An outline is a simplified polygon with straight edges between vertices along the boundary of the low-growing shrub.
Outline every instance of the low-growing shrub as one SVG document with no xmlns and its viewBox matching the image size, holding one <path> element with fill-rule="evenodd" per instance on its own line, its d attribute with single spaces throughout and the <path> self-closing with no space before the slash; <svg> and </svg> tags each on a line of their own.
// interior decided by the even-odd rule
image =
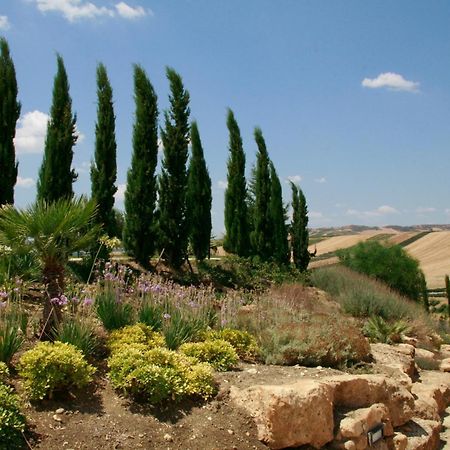
<svg viewBox="0 0 450 450">
<path fill-rule="evenodd" d="M 0 383 L 6 383 L 7 380 L 9 376 L 9 370 L 7 365 L 6 364 L 6 363 L 0 361 Z"/>
<path fill-rule="evenodd" d="M 229 342 L 223 340 L 217 339 L 215 340 L 207 340 L 203 342 L 196 342 L 186 343 L 180 346 L 179 351 L 187 356 L 196 358 L 199 361 L 208 363 L 218 371 L 226 371 L 232 369 L 237 363 L 239 359 L 235 350 Z"/>
<path fill-rule="evenodd" d="M 214 340 L 218 339 L 226 341 L 232 345 L 239 358 L 244 359 L 252 359 L 258 355 L 259 351 L 256 339 L 249 332 L 230 328 L 226 328 L 219 330 L 210 330 L 205 333 L 205 340 Z"/>
<path fill-rule="evenodd" d="M 26 422 L 24 417 L 20 410 L 19 398 L 10 387 L 0 383 L 0 450 L 10 450 L 22 448 L 23 444 L 22 433 L 24 431 Z"/>
<path fill-rule="evenodd" d="M 190 396 L 205 398 L 212 396 L 216 391 L 212 368 L 207 364 L 199 363 L 194 359 L 173 351 L 162 348 L 155 348 L 147 351 L 141 344 L 128 344 L 120 348 L 112 354 L 108 361 L 111 383 L 117 389 L 123 390 L 127 394 L 146 401 L 152 404 L 157 404 L 169 399 L 177 401 Z"/>
<path fill-rule="evenodd" d="M 109 331 L 121 328 L 133 323 L 133 309 L 131 305 L 122 301 L 119 294 L 109 287 L 106 287 L 98 294 L 95 302 L 96 312 L 105 329 Z"/>
<path fill-rule="evenodd" d="M 98 347 L 98 340 L 94 326 L 91 322 L 86 319 L 78 318 L 67 318 L 61 322 L 54 333 L 54 340 L 71 344 L 81 350 L 85 356 L 92 356 Z"/>
<path fill-rule="evenodd" d="M 388 344 L 401 343 L 403 335 L 408 333 L 410 329 L 407 323 L 400 321 L 391 322 L 391 323 L 385 321 L 382 317 L 374 316 L 367 321 L 363 329 L 364 334 L 373 342 L 388 343 Z"/>
<path fill-rule="evenodd" d="M 440 366 L 440 361 L 433 359 L 421 357 L 415 357 L 415 362 L 420 369 L 425 370 L 439 370 Z"/>
<path fill-rule="evenodd" d="M 92 381 L 92 376 L 95 372 L 95 368 L 88 364 L 84 358 L 82 352 L 70 344 L 59 342 L 40 342 L 32 349 L 24 353 L 20 359 L 19 364 L 19 374 L 24 380 L 25 388 L 30 398 L 35 400 L 42 399 L 47 396 L 51 398 L 54 392 L 59 391 L 67 390 L 74 387 L 81 388 L 85 386 Z"/>
<path fill-rule="evenodd" d="M 156 347 L 165 347 L 165 339 L 160 333 L 153 331 L 151 327 L 141 323 L 129 326 L 111 332 L 108 342 L 108 346 L 112 352 L 113 352 L 125 345 L 134 344 L 142 344 L 146 350 L 149 350 Z"/>
</svg>

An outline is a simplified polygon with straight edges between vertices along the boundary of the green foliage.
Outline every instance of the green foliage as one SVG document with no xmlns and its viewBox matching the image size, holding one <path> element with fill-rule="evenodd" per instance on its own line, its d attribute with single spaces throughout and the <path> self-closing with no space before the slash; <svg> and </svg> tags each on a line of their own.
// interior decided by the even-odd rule
<svg viewBox="0 0 450 450">
<path fill-rule="evenodd" d="M 22 345 L 24 341 L 24 335 L 18 323 L 7 319 L 3 319 L 0 323 L 0 360 L 8 364 L 9 364 L 11 360 L 15 353 L 19 350 Z"/>
<path fill-rule="evenodd" d="M 22 433 L 25 429 L 26 422 L 24 417 L 20 410 L 20 400 L 10 387 L 0 383 L 0 450 L 11 450 L 23 448 L 23 444 Z"/>
<path fill-rule="evenodd" d="M 212 224 L 211 223 L 211 206 L 212 202 L 211 181 L 204 157 L 202 145 L 198 129 L 197 122 L 191 123 L 191 137 L 192 155 L 190 161 L 188 172 L 187 197 L 187 210 L 189 226 L 189 238 L 194 255 L 199 262 L 204 259 L 209 255 Z"/>
<path fill-rule="evenodd" d="M 231 344 L 240 359 L 251 359 L 257 356 L 259 352 L 259 349 L 255 337 L 248 332 L 229 328 L 224 328 L 220 330 L 210 330 L 205 335 L 206 340 L 217 340 L 215 339 L 223 340 Z"/>
<path fill-rule="evenodd" d="M 364 334 L 373 342 L 378 342 L 390 344 L 398 343 L 402 341 L 402 337 L 410 331 L 408 324 L 402 321 L 397 321 L 389 323 L 379 316 L 372 316 L 366 323 L 364 327 Z"/>
<path fill-rule="evenodd" d="M 69 84 L 66 71 L 62 57 L 57 54 L 57 73 L 54 80 L 52 105 L 47 130 L 43 161 L 39 173 L 37 185 L 37 196 L 38 200 L 51 203 L 63 198 L 67 200 L 71 199 L 73 195 L 72 183 L 78 176 L 72 168 L 73 148 L 77 140 L 76 125 L 76 116 L 72 114 L 72 101 L 69 94 Z"/>
<path fill-rule="evenodd" d="M 187 256 L 188 236 L 187 207 L 186 199 L 188 181 L 186 164 L 188 157 L 189 129 L 189 93 L 184 87 L 180 75 L 171 68 L 167 68 L 167 77 L 169 81 L 171 93 L 169 97 L 170 105 L 170 110 L 165 112 L 165 127 L 160 131 L 164 148 L 161 173 L 159 180 L 159 220 L 160 248 L 164 250 L 164 256 L 168 263 L 176 268 L 181 267 Z"/>
<path fill-rule="evenodd" d="M 254 135 L 258 147 L 257 158 L 255 169 L 255 199 L 253 211 L 253 227 L 251 235 L 251 240 L 253 253 L 258 256 L 264 261 L 269 260 L 273 254 L 273 247 L 274 231 L 273 224 L 271 220 L 269 205 L 270 205 L 271 183 L 270 176 L 270 161 L 263 136 L 260 128 L 255 128 Z"/>
<path fill-rule="evenodd" d="M 198 363 L 193 359 L 173 351 L 161 348 L 156 348 L 146 351 L 138 346 L 131 345 L 114 352 L 108 361 L 111 382 L 114 387 L 121 390 L 130 395 L 143 399 L 152 404 L 157 404 L 170 399 L 177 401 L 190 396 L 205 398 L 211 397 L 216 391 L 211 367 L 207 364 Z"/>
<path fill-rule="evenodd" d="M 195 340 L 200 333 L 205 330 L 208 325 L 202 317 L 186 317 L 178 311 L 172 309 L 171 314 L 166 314 L 166 318 L 163 324 L 162 331 L 164 335 L 167 347 L 172 350 L 176 350 L 181 344 Z"/>
<path fill-rule="evenodd" d="M 6 363 L 2 361 L 0 361 L 0 384 L 5 384 L 9 376 L 9 371 L 8 367 Z"/>
<path fill-rule="evenodd" d="M 225 205 L 224 218 L 226 233 L 223 245 L 226 251 L 241 256 L 248 256 L 250 252 L 249 226 L 247 212 L 247 193 L 245 175 L 245 156 L 240 131 L 233 113 L 229 108 L 227 116 L 227 125 L 229 132 L 229 153 L 227 179 L 227 188 L 225 192 Z"/>
<path fill-rule="evenodd" d="M 17 178 L 18 164 L 15 160 L 15 153 L 14 140 L 16 128 L 16 123 L 20 116 L 21 106 L 17 99 L 18 90 L 14 65 L 10 55 L 8 42 L 5 38 L 1 38 L 0 41 L 0 171 L 1 175 L 0 180 L 0 205 L 14 203 L 14 188 Z"/>
<path fill-rule="evenodd" d="M 54 343 L 46 342 L 40 342 L 32 349 L 24 353 L 20 359 L 19 364 L 19 374 L 24 380 L 25 388 L 30 398 L 35 400 L 42 399 L 47 396 L 51 398 L 54 392 L 59 391 L 67 390 L 73 387 L 80 388 L 84 387 L 92 381 L 92 376 L 95 372 L 95 368 L 88 364 L 84 358 L 82 352 L 72 345 L 55 341 Z"/>
<path fill-rule="evenodd" d="M 126 217 L 124 229 L 124 247 L 144 268 L 150 267 L 150 258 L 154 255 L 157 232 L 155 210 L 157 188 L 155 172 L 157 164 L 158 144 L 158 117 L 157 96 L 144 70 L 136 64 L 134 68 L 135 112 L 135 121 L 133 129 L 133 152 L 131 166 L 127 174 L 127 186 L 125 194 L 125 205 Z"/>
<path fill-rule="evenodd" d="M 272 256 L 273 260 L 279 264 L 289 264 L 290 258 L 288 238 L 288 230 L 286 224 L 286 212 L 283 204 L 281 183 L 272 162 L 270 162 L 270 181 L 271 189 L 270 193 L 269 214 L 271 225 L 273 229 L 273 237 L 272 235 L 273 245 Z"/>
<path fill-rule="evenodd" d="M 309 241 L 308 222 L 308 213 L 305 196 L 300 188 L 291 182 L 292 194 L 292 205 L 293 213 L 290 232 L 291 234 L 291 240 L 292 254 L 294 265 L 301 271 L 305 271 L 308 267 L 311 256 L 308 250 Z"/>
<path fill-rule="evenodd" d="M 164 308 L 160 305 L 156 305 L 147 301 L 142 302 L 142 303 L 138 313 L 138 321 L 150 327 L 156 331 L 160 331 L 163 326 L 163 320 Z"/>
<path fill-rule="evenodd" d="M 230 343 L 224 340 L 218 339 L 208 340 L 201 342 L 193 342 L 185 343 L 179 347 L 179 351 L 187 356 L 195 358 L 199 361 L 209 363 L 216 371 L 227 371 L 232 369 L 237 363 L 239 359 L 236 351 Z"/>
<path fill-rule="evenodd" d="M 115 214 L 113 209 L 114 201 L 114 195 L 118 189 L 115 185 L 117 175 L 115 125 L 115 119 L 112 94 L 112 90 L 105 67 L 102 63 L 97 66 L 97 97 L 98 101 L 97 110 L 97 121 L 95 131 L 95 150 L 94 161 L 91 166 L 91 186 L 92 198 L 98 206 L 98 213 L 96 219 L 108 236 L 113 236 L 116 232 Z"/>
<path fill-rule="evenodd" d="M 127 326 L 118 330 L 112 331 L 109 337 L 108 346 L 112 352 L 120 350 L 121 346 L 128 345 L 140 344 L 144 345 L 147 350 L 157 347 L 165 347 L 165 342 L 164 338 L 160 333 L 153 331 L 151 327 L 141 323 L 138 324 Z"/>
<path fill-rule="evenodd" d="M 109 331 L 119 329 L 131 324 L 133 321 L 133 309 L 131 305 L 123 302 L 118 293 L 114 291 L 111 287 L 106 286 L 99 291 L 95 300 L 95 307 L 97 316 L 101 321 L 105 329 Z"/>
<path fill-rule="evenodd" d="M 423 317 L 423 309 L 418 305 L 400 296 L 395 292 L 378 282 L 344 267 L 329 267 L 314 270 L 311 274 L 311 280 L 314 286 L 324 290 L 332 295 L 341 305 L 346 313 L 350 314 L 355 317 L 368 318 L 374 316 L 379 316 L 386 320 L 413 319 Z"/>
<path fill-rule="evenodd" d="M 406 297 L 418 301 L 426 287 L 425 279 L 419 265 L 418 261 L 406 253 L 404 249 L 397 245 L 383 245 L 377 241 L 362 242 L 351 248 L 341 250 L 337 253 L 342 263 L 353 270 L 368 275 L 385 283 L 390 287 Z"/>
<path fill-rule="evenodd" d="M 72 317 L 70 318 L 65 318 L 54 331 L 54 340 L 70 344 L 82 351 L 86 357 L 91 356 L 94 354 L 98 347 L 99 343 L 93 323 L 87 319 Z"/>
</svg>

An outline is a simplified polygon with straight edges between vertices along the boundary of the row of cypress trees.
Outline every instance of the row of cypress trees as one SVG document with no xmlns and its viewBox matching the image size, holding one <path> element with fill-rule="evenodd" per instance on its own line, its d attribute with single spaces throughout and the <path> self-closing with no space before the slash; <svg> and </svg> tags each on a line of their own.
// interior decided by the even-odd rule
<svg viewBox="0 0 450 450">
<path fill-rule="evenodd" d="M 170 108 L 164 112 L 164 125 L 160 130 L 163 153 L 161 173 L 157 176 L 156 172 L 158 157 L 158 116 L 157 95 L 143 67 L 134 65 L 135 120 L 133 129 L 131 166 L 128 171 L 125 195 L 125 223 L 123 233 L 123 242 L 126 249 L 143 267 L 149 267 L 150 259 L 158 249 L 171 266 L 180 267 L 187 257 L 188 241 L 198 261 L 209 255 L 211 231 L 211 182 L 204 158 L 197 122 L 190 123 L 189 93 L 184 87 L 180 75 L 171 68 L 166 69 L 170 88 Z M 294 260 L 298 268 L 300 258 L 309 260 L 306 204 L 302 191 L 292 183 L 294 215 L 290 228 L 286 224 L 286 208 L 283 204 L 280 181 L 269 157 L 261 129 L 255 128 L 255 139 L 258 147 L 257 160 L 248 189 L 245 177 L 245 159 L 239 127 L 230 109 L 227 118 L 229 134 L 228 186 L 225 195 L 225 249 L 241 256 L 257 255 L 263 260 L 274 260 L 285 265 L 290 260 L 288 233 L 290 231 Z M 73 148 L 77 140 L 76 115 L 72 113 L 72 102 L 69 92 L 69 82 L 62 57 L 57 54 L 57 72 L 54 80 L 52 104 L 45 143 L 44 154 L 37 184 L 37 200 L 49 202 L 73 196 L 72 184 L 78 176 L 72 168 Z M 116 233 L 116 219 L 113 207 L 117 173 L 116 158 L 115 119 L 112 90 L 105 66 L 100 63 L 97 68 L 97 122 L 95 128 L 95 153 L 91 168 L 91 194 L 98 207 L 97 219 L 103 226 L 104 231 L 111 236 Z M 0 39 L 0 170 L 0 204 L 13 203 L 13 191 L 17 176 L 14 147 L 15 126 L 20 114 L 20 105 L 17 101 L 17 85 L 14 68 L 6 39 Z M 191 146 L 191 155 L 189 160 L 189 142 Z"/>
</svg>

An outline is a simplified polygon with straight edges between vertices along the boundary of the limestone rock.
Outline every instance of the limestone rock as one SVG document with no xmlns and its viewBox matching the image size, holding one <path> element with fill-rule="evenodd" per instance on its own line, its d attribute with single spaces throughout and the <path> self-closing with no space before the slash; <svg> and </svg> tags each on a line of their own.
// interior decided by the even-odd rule
<svg viewBox="0 0 450 450">
<path fill-rule="evenodd" d="M 400 429 L 400 432 L 408 437 L 407 450 L 434 450 L 439 448 L 440 437 L 439 434 L 441 427 L 441 423 L 437 421 L 433 421 L 417 418 L 415 418 Z"/>
<path fill-rule="evenodd" d="M 327 443 L 333 440 L 333 431 L 334 423 L 332 398 L 333 400 L 333 391 L 332 386 L 313 380 L 306 379 L 303 381 L 287 385 L 260 385 L 241 390 L 235 387 L 230 389 L 230 397 L 235 403 L 248 411 L 252 416 L 257 426 L 258 438 L 272 449 L 280 449 L 288 447 L 294 447 L 308 444 L 316 448 L 321 448 Z"/>
<path fill-rule="evenodd" d="M 433 360 L 435 358 L 435 354 L 432 352 L 431 351 L 420 348 L 416 348 L 415 353 L 415 358 L 429 359 Z"/>
<path fill-rule="evenodd" d="M 443 372 L 450 372 L 450 358 L 447 358 L 442 360 L 440 366 L 440 370 Z"/>
<path fill-rule="evenodd" d="M 440 347 L 440 353 L 443 358 L 450 358 L 450 345 L 448 344 L 442 344 Z"/>
<path fill-rule="evenodd" d="M 395 434 L 392 440 L 393 448 L 395 450 L 405 450 L 407 449 L 408 441 L 408 437 L 401 433 L 395 433 Z"/>
<path fill-rule="evenodd" d="M 386 365 L 388 367 L 396 369 L 406 374 L 410 377 L 413 377 L 416 371 L 414 359 L 415 355 L 415 350 L 414 346 L 407 344 L 390 345 L 386 344 L 379 343 L 375 344 L 371 344 L 371 352 L 376 364 Z"/>
</svg>

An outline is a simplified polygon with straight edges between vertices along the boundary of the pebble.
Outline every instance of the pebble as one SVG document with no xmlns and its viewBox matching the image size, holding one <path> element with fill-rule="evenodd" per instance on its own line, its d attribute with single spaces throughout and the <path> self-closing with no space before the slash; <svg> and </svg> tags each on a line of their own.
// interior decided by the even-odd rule
<svg viewBox="0 0 450 450">
<path fill-rule="evenodd" d="M 230 429 L 227 430 L 228 434 L 233 435 L 234 433 L 234 431 Z"/>
<path fill-rule="evenodd" d="M 57 414 L 63 414 L 65 410 L 64 408 L 59 408 L 54 412 Z"/>
<path fill-rule="evenodd" d="M 173 437 L 169 434 L 167 432 L 164 436 L 164 440 L 167 442 L 171 442 L 173 441 Z"/>
<path fill-rule="evenodd" d="M 58 422 L 62 422 L 62 418 L 60 417 L 56 414 L 54 414 L 53 417 L 54 420 Z"/>
<path fill-rule="evenodd" d="M 251 368 L 247 370 L 247 373 L 252 374 L 254 375 L 258 373 L 257 369 L 253 368 Z"/>
</svg>

